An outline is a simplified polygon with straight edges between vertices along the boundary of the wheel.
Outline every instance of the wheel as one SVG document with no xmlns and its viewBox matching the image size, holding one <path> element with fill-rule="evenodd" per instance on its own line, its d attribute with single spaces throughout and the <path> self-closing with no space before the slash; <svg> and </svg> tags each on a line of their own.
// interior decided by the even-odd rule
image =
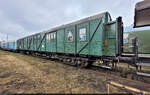
<svg viewBox="0 0 150 95">
<path fill-rule="evenodd" d="M 77 67 L 80 67 L 81 66 L 81 62 L 82 61 L 78 60 L 76 62 Z"/>
<path fill-rule="evenodd" d="M 75 59 L 72 59 L 71 63 L 72 65 L 77 66 L 77 61 L 76 63 Z"/>
<path fill-rule="evenodd" d="M 77 65 L 78 67 L 83 68 L 84 68 L 88 67 L 89 63 L 90 62 L 83 61 L 79 61 L 78 59 Z"/>
</svg>

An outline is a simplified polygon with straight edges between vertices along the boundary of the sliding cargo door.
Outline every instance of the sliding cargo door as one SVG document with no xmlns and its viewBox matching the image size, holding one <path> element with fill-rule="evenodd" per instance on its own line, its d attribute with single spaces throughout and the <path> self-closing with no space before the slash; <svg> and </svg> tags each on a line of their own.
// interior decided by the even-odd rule
<svg viewBox="0 0 150 95">
<path fill-rule="evenodd" d="M 43 52 L 44 50 L 45 52 L 46 46 L 45 44 L 46 34 L 42 33 L 40 34 L 38 34 L 37 37 L 37 51 Z"/>
<path fill-rule="evenodd" d="M 33 37 L 32 36 L 28 38 L 28 48 L 27 49 L 31 51 L 33 50 Z"/>
<path fill-rule="evenodd" d="M 36 43 L 37 41 L 36 45 L 37 49 L 36 47 L 36 51 L 40 51 L 40 47 L 41 39 L 41 35 L 39 34 L 35 36 L 37 36 L 37 40 Z"/>
<path fill-rule="evenodd" d="M 65 33 L 64 35 L 64 29 L 60 29 L 62 30 L 58 30 L 57 33 L 57 53 L 64 53 L 64 37 Z"/>
<path fill-rule="evenodd" d="M 65 53 L 71 54 L 75 54 L 76 53 L 75 48 L 76 47 L 75 44 L 75 39 L 76 41 L 75 36 L 76 38 L 75 33 L 75 26 L 71 26 L 73 27 L 66 28 L 65 31 Z"/>
<path fill-rule="evenodd" d="M 90 45 L 90 51 L 89 49 L 90 55 L 102 56 L 102 50 L 103 40 L 102 39 L 103 35 L 102 37 L 103 30 L 103 26 L 104 26 L 101 20 L 102 19 L 95 19 L 97 20 L 90 21 L 90 40 L 91 38 Z"/>
<path fill-rule="evenodd" d="M 20 50 L 24 50 L 24 39 L 21 39 L 17 41 L 18 45 L 18 49 Z"/>
<path fill-rule="evenodd" d="M 85 23 L 83 24 L 77 25 L 77 53 L 80 54 L 88 55 L 89 53 L 89 23 Z"/>
<path fill-rule="evenodd" d="M 28 44 L 28 39 L 26 37 L 24 40 L 24 50 L 27 50 Z"/>
<path fill-rule="evenodd" d="M 46 38 L 46 34 L 44 33 L 42 34 L 41 35 L 41 45 L 40 49 L 43 53 L 46 49 L 46 42 L 45 44 Z"/>
</svg>

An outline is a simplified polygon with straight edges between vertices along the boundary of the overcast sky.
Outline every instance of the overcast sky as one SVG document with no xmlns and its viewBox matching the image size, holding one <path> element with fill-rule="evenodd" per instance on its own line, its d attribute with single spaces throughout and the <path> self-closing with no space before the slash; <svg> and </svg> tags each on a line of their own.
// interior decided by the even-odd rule
<svg viewBox="0 0 150 95">
<path fill-rule="evenodd" d="M 43 31 L 59 25 L 64 24 L 92 15 L 103 12 L 108 11 L 114 19 L 119 16 L 123 17 L 124 24 L 125 26 L 129 26 L 134 23 L 133 22 L 134 12 L 134 7 L 136 3 L 137 2 L 142 0 L 0 0 L 0 40 L 6 40 L 8 34 L 9 41 L 10 40 L 15 40 L 22 37 L 35 33 Z"/>
</svg>

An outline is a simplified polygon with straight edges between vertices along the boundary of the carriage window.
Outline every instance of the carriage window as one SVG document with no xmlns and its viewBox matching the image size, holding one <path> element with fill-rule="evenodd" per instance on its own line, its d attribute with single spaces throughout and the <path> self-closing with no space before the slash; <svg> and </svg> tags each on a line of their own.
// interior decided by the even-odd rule
<svg viewBox="0 0 150 95">
<path fill-rule="evenodd" d="M 46 35 L 46 40 L 49 41 L 49 34 Z"/>
<path fill-rule="evenodd" d="M 46 40 L 49 42 L 50 42 L 50 34 L 51 33 L 47 34 Z"/>
<path fill-rule="evenodd" d="M 80 29 L 79 30 L 79 40 L 81 41 L 85 41 L 86 39 L 86 28 L 82 28 Z"/>
<path fill-rule="evenodd" d="M 46 40 L 48 41 L 48 33 L 46 36 Z"/>
<path fill-rule="evenodd" d="M 51 35 L 51 34 L 49 34 L 49 41 L 50 43 Z"/>
<path fill-rule="evenodd" d="M 68 31 L 68 42 L 72 42 L 73 40 L 73 32 L 72 31 Z"/>
<path fill-rule="evenodd" d="M 55 41 L 56 38 L 56 32 L 53 33 L 54 39 Z"/>
<path fill-rule="evenodd" d="M 46 36 L 47 41 L 50 41 L 48 42 L 55 40 L 56 38 L 56 33 L 54 32 L 55 33 L 51 33 L 47 34 L 47 38 Z"/>
<path fill-rule="evenodd" d="M 52 32 L 51 34 L 51 37 L 50 37 L 52 41 L 54 38 L 54 36 Z"/>
</svg>

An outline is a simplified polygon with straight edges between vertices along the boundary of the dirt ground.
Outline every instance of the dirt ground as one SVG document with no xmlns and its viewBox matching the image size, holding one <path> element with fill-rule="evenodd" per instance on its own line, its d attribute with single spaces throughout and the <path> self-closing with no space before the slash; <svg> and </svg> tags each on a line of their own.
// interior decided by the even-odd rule
<svg viewBox="0 0 150 95">
<path fill-rule="evenodd" d="M 39 58 L 37 58 L 21 54 L 8 52 L 4 51 L 0 51 L 0 92 L 1 94 L 5 94 L 10 93 L 10 94 L 17 93 L 67 93 L 71 94 L 71 93 L 75 94 L 88 93 L 103 93 L 101 94 L 107 93 L 107 83 L 106 81 L 109 77 L 110 79 L 109 74 L 105 73 L 101 74 L 101 73 L 96 71 L 85 69 L 80 69 L 75 67 L 52 61 Z M 110 91 L 112 93 L 127 93 L 126 91 L 118 89 L 118 88 L 111 86 Z M 121 79 L 116 79 L 120 82 L 121 82 Z"/>
</svg>

